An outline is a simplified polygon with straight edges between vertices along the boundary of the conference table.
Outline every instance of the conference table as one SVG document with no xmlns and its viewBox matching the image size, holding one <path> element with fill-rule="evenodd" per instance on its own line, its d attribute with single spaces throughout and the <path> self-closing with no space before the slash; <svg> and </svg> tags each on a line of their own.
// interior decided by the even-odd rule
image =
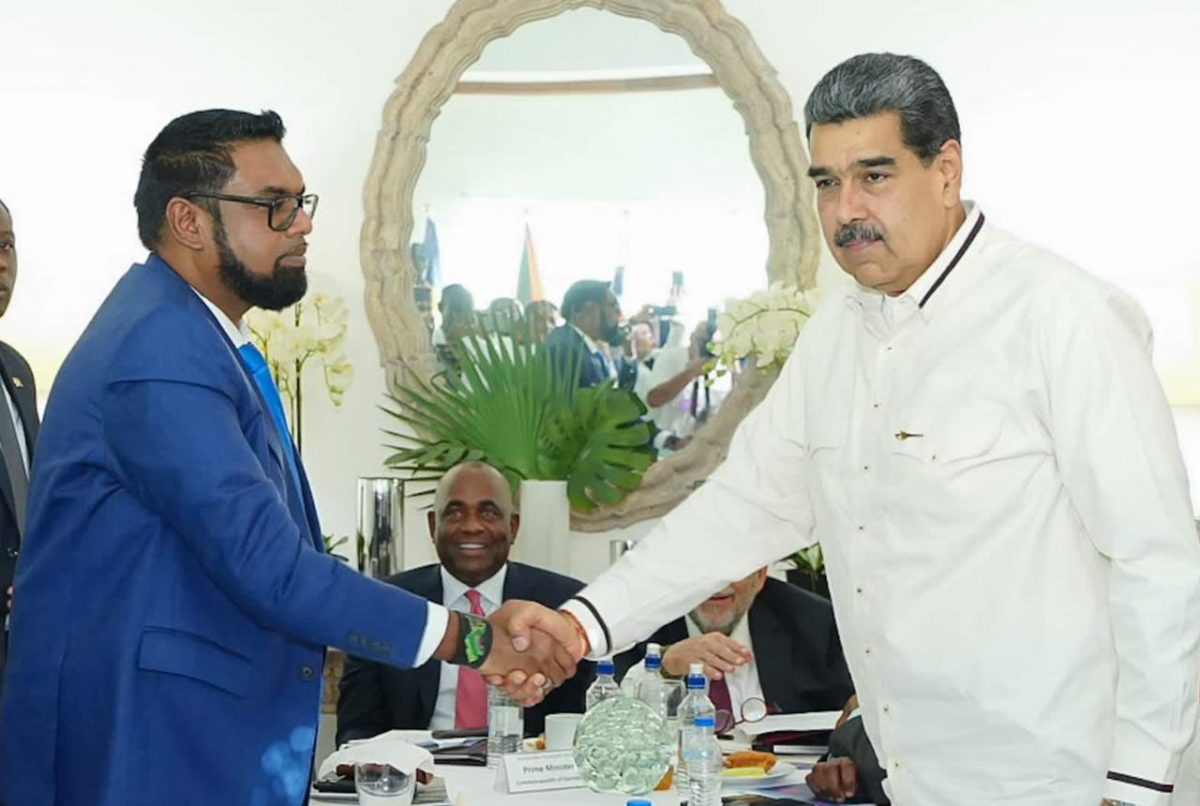
<svg viewBox="0 0 1200 806">
<path fill-rule="evenodd" d="M 444 780 L 448 797 L 445 802 L 455 806 L 579 806 L 623 806 L 634 796 L 595 793 L 585 788 L 563 789 L 513 794 L 496 790 L 497 770 L 485 767 L 435 764 L 435 775 Z M 803 779 L 811 765 L 796 759 L 791 759 L 798 770 L 782 780 L 772 782 L 774 787 L 786 787 L 786 797 L 804 799 L 812 796 Z M 655 806 L 680 806 L 680 797 L 673 789 L 636 796 L 650 801 Z M 345 796 L 325 798 L 315 794 L 312 799 L 314 806 L 352 803 L 355 801 Z M 723 795 L 756 791 L 753 786 L 723 787 Z M 780 788 L 778 797 L 784 797 Z"/>
</svg>

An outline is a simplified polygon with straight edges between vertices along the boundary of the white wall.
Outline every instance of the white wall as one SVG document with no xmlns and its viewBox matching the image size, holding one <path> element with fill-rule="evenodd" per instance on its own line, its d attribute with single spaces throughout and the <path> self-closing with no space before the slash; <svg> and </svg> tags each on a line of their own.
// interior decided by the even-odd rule
<svg viewBox="0 0 1200 806">
<path fill-rule="evenodd" d="M 630 314 L 645 304 L 665 304 L 674 270 L 685 271 L 687 292 L 680 315 L 687 328 L 704 319 L 708 306 L 721 306 L 729 296 L 746 296 L 764 284 L 768 241 L 763 212 L 764 191 L 750 158 L 743 121 L 723 91 L 715 89 L 617 94 L 511 96 L 454 95 L 445 105 L 431 132 L 427 160 L 414 194 L 418 218 L 413 238 L 424 238 L 423 215 L 437 222 L 443 284 L 462 283 L 472 291 L 479 309 L 498 296 L 515 296 L 526 225 L 535 245 L 543 287 L 549 299 L 559 301 L 571 283 L 583 278 L 610 279 L 616 266 L 626 266 L 622 306 Z M 616 18 L 628 32 L 648 30 L 666 43 L 683 43 L 642 21 Z M 527 31 L 558 24 L 558 19 L 528 25 Z"/>
<path fill-rule="evenodd" d="M 7 2 L 0 17 L 6 43 L 0 50 L 0 195 L 14 208 L 23 272 L 11 311 L 0 324 L 0 335 L 28 354 L 44 387 L 102 297 L 132 259 L 140 258 L 131 203 L 140 154 L 159 128 L 174 115 L 209 106 L 277 109 L 290 126 L 287 148 L 322 201 L 309 255 L 314 287 L 343 294 L 354 305 L 362 293 L 358 248 L 362 190 L 384 101 L 426 29 L 442 18 L 446 0 L 364 0 L 344 5 L 295 0 L 285 7 L 219 0 L 193 6 L 115 0 L 106 2 Z M 968 187 L 997 223 L 1044 243 L 1132 290 L 1147 306 L 1176 375 L 1196 374 L 1196 314 L 1182 303 L 1200 282 L 1200 259 L 1192 239 L 1200 165 L 1194 158 L 1200 5 L 1193 0 L 1009 0 L 917 0 L 819 4 L 794 0 L 727 0 L 726 7 L 746 24 L 799 107 L 821 73 L 850 53 L 877 48 L 916 53 L 941 70 L 956 98 L 964 127 Z M 305 452 L 327 529 L 344 533 L 354 528 L 353 478 L 380 470 L 382 417 L 374 410 L 383 388 L 374 341 L 361 309 L 355 309 L 347 346 L 359 372 L 342 410 L 334 412 L 311 390 Z M 1183 425 L 1196 476 L 1200 476 L 1200 428 Z M 413 561 L 428 556 L 425 539 L 414 536 Z"/>
</svg>

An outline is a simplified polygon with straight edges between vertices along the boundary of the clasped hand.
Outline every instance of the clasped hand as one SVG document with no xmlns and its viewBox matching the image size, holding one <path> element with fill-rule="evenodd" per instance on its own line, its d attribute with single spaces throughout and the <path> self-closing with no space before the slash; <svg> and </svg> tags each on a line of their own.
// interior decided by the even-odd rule
<svg viewBox="0 0 1200 806">
<path fill-rule="evenodd" d="M 493 630 L 492 649 L 480 670 L 489 683 L 500 686 L 507 694 L 524 706 L 536 705 L 552 690 L 574 675 L 577 664 L 587 650 L 573 623 L 565 616 L 536 603 L 510 599 L 488 618 Z"/>
</svg>

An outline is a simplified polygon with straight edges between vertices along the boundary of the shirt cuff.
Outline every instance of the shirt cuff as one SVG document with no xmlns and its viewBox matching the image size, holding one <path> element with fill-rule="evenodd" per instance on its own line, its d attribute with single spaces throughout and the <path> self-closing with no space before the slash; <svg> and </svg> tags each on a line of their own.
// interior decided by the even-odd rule
<svg viewBox="0 0 1200 806">
<path fill-rule="evenodd" d="M 610 653 L 610 643 L 607 629 L 590 603 L 585 599 L 574 597 L 565 602 L 559 609 L 569 612 L 578 622 L 585 632 L 589 645 L 589 652 L 586 657 L 590 660 L 599 660 Z"/>
<path fill-rule="evenodd" d="M 1104 799 L 1120 803 L 1127 803 L 1136 806 L 1170 806 L 1172 795 L 1155 790 L 1132 784 L 1110 780 L 1106 780 L 1103 795 Z"/>
<path fill-rule="evenodd" d="M 427 602 L 427 618 L 424 632 L 415 658 L 412 664 L 413 668 L 420 666 L 429 660 L 437 649 L 445 635 L 448 623 L 449 613 L 445 607 L 431 602 Z"/>
</svg>

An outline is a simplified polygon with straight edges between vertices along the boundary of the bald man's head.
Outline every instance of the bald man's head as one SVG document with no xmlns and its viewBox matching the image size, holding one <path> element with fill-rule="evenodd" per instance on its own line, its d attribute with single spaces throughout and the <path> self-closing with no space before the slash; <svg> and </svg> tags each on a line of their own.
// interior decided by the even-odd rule
<svg viewBox="0 0 1200 806">
<path fill-rule="evenodd" d="M 473 588 L 495 575 L 507 561 L 509 551 L 519 529 L 519 516 L 515 510 L 512 488 L 505 477 L 496 468 L 481 462 L 468 462 L 453 467 L 441 480 L 436 491 L 433 511 L 429 513 L 429 528 L 440 562 L 453 576 Z"/>
</svg>

